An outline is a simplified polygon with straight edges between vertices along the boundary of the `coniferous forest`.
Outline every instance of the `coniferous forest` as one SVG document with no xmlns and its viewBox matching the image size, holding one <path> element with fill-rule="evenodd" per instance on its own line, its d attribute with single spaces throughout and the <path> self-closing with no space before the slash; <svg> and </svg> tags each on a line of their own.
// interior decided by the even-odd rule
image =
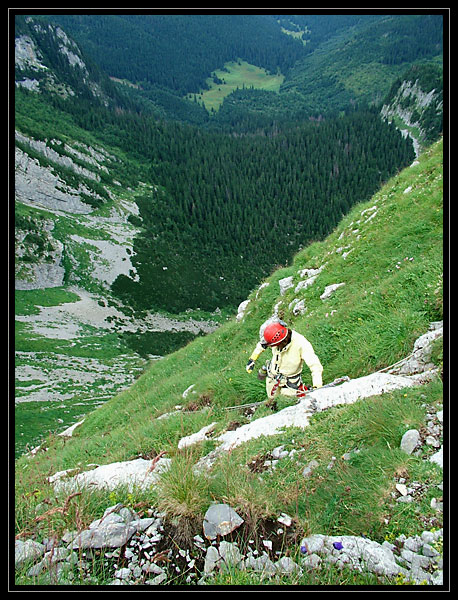
<svg viewBox="0 0 458 600">
<path fill-rule="evenodd" d="M 276 266 L 285 264 L 299 248 L 328 234 L 352 205 L 371 196 L 384 180 L 414 159 L 412 146 L 394 128 L 381 121 L 374 110 L 367 109 L 320 121 L 310 121 L 279 129 L 274 125 L 253 135 L 231 136 L 225 134 L 205 132 L 197 128 L 169 123 L 149 128 L 144 134 L 129 127 L 130 146 L 143 147 L 143 154 L 149 157 L 150 181 L 159 186 L 157 192 L 137 198 L 142 220 L 142 233 L 137 237 L 133 262 L 140 277 L 139 283 L 120 275 L 114 286 L 115 292 L 137 308 L 166 308 L 178 312 L 194 306 L 209 310 L 239 303 L 252 288 Z"/>
</svg>

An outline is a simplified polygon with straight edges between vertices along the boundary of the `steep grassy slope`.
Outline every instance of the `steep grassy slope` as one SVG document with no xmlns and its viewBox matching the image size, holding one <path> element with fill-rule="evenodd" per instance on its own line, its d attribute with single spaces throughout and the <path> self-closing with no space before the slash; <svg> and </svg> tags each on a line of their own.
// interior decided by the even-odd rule
<svg viewBox="0 0 458 600">
<path fill-rule="evenodd" d="M 37 523 L 35 505 L 47 498 L 52 506 L 57 500 L 45 478 L 52 472 L 75 467 L 85 470 L 90 463 L 106 464 L 141 456 L 151 458 L 164 451 L 172 460 L 172 469 L 163 486 L 143 494 L 100 494 L 96 502 L 84 494 L 76 500 L 79 524 L 88 522 L 114 501 L 144 502 L 165 507 L 181 523 L 200 518 L 212 499 L 229 502 L 252 524 L 281 510 L 294 514 L 298 526 L 309 532 L 366 533 L 379 539 L 395 534 L 421 532 L 426 525 L 439 524 L 429 505 L 433 491 L 429 489 L 418 506 L 388 504 L 396 472 L 408 472 L 411 479 L 437 484 L 442 480 L 436 466 L 398 451 L 402 433 L 425 423 L 425 404 L 441 406 L 443 389 L 439 379 L 427 385 L 362 401 L 318 415 L 307 430 L 289 429 L 282 434 L 244 444 L 219 462 L 208 481 L 190 476 L 192 465 L 215 446 L 211 439 L 185 451 L 176 449 L 180 438 L 216 421 L 215 434 L 247 421 L 243 411 L 225 411 L 226 407 L 264 399 L 263 384 L 243 370 L 258 337 L 259 326 L 277 309 L 279 315 L 311 341 L 324 367 L 324 382 L 345 375 L 355 378 L 388 366 L 411 352 L 414 340 L 426 331 L 430 322 L 442 319 L 443 236 L 442 223 L 442 142 L 431 147 L 411 166 L 394 177 L 367 203 L 356 206 L 325 241 L 313 244 L 299 253 L 290 267 L 274 272 L 260 289 L 252 291 L 243 319 L 235 319 L 155 363 L 131 387 L 90 414 L 69 440 L 51 436 L 44 445 L 48 450 L 17 461 L 18 531 L 48 527 L 50 532 L 75 527 L 73 510 Z M 309 459 L 318 457 L 323 465 L 353 448 L 363 448 L 356 462 L 328 471 L 325 466 L 313 480 L 306 482 L 295 470 L 281 469 L 262 477 L 244 467 L 280 444 L 306 452 Z M 311 286 L 295 291 L 302 269 L 323 269 Z M 320 298 L 327 285 L 344 282 L 326 301 Z M 292 286 L 281 296 L 278 281 L 292 275 Z M 293 310 L 299 300 L 304 300 L 305 313 L 295 315 Z M 266 415 L 267 408 L 260 407 L 252 418 Z M 183 392 L 193 384 L 193 389 L 184 399 Z M 441 349 L 436 350 L 436 361 L 441 362 Z M 167 419 L 156 419 L 164 413 L 172 413 Z"/>
</svg>

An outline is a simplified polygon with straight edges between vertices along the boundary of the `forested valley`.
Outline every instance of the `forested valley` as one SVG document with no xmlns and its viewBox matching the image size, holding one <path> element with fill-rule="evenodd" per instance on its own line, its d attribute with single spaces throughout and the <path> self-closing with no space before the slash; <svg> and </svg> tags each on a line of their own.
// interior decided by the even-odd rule
<svg viewBox="0 0 458 600">
<path fill-rule="evenodd" d="M 348 15 L 344 18 L 315 15 L 284 17 L 234 15 L 225 25 L 215 16 L 148 16 L 143 20 L 139 15 L 58 15 L 54 18 L 82 44 L 91 76 L 105 95 L 98 100 L 76 69 L 60 61 L 55 39 L 30 28 L 25 18 L 17 18 L 18 32 L 35 36 L 53 67 L 78 93 L 72 98 L 42 90 L 40 97 L 18 88 L 16 114 L 35 114 L 34 132 L 43 123 L 41 138 L 48 137 L 44 120 L 39 120 L 40 105 L 50 107 L 56 120 L 62 114 L 106 145 L 122 149 L 128 159 L 118 173 L 124 186 L 147 183 L 136 199 L 140 216 L 129 218 L 139 228 L 131 257 L 137 276 L 119 275 L 112 285 L 112 292 L 135 310 L 165 310 L 177 313 L 196 307 L 207 311 L 236 307 L 259 282 L 279 266 L 287 264 L 299 249 L 326 236 L 355 203 L 368 199 L 382 183 L 414 159 L 413 143 L 380 117 L 380 105 L 355 100 L 336 75 L 321 74 L 313 86 L 307 81 L 304 56 L 315 57 L 314 49 L 334 35 L 346 57 L 359 64 L 365 47 L 382 63 L 390 63 L 390 47 L 419 26 L 424 34 L 421 47 L 426 59 L 438 52 L 440 18 L 426 16 Z M 181 95 L 205 84 L 205 77 L 213 68 L 239 56 L 270 69 L 289 73 L 280 94 L 252 89 L 239 89 L 226 99 L 217 114 L 210 116 L 205 109 Z M 330 102 L 326 112 L 318 111 L 326 85 L 333 80 L 327 93 L 342 100 Z M 113 83 L 106 74 L 129 78 L 140 88 Z M 339 38 L 358 25 L 364 26 L 365 37 Z M 299 40 L 280 32 L 279 25 L 302 34 Z M 166 73 L 161 75 L 161 57 L 168 56 Z M 188 62 L 172 53 L 187 53 Z M 110 35 L 116 37 L 116 44 L 110 42 Z"/>
<path fill-rule="evenodd" d="M 179 313 L 191 308 L 213 311 L 217 308 L 234 308 L 264 278 L 281 265 L 285 265 L 300 248 L 327 235 L 355 203 L 365 200 L 388 178 L 413 160 L 414 151 L 410 140 L 404 138 L 395 127 L 381 120 L 376 108 L 353 109 L 337 116 L 307 120 L 293 124 L 272 122 L 253 133 L 233 134 L 206 130 L 192 125 L 168 121 L 161 122 L 152 117 L 130 111 L 113 111 L 105 107 L 50 98 L 57 116 L 59 110 L 71 115 L 74 122 L 106 143 L 122 148 L 132 159 L 126 164 L 124 186 L 138 178 L 148 185 L 143 194 L 136 197 L 140 215 L 131 219 L 139 228 L 131 260 L 139 279 L 120 274 L 112 285 L 113 293 L 134 310 L 164 310 Z M 18 90 L 18 108 L 30 94 Z"/>
<path fill-rule="evenodd" d="M 138 197 L 142 230 L 136 240 L 132 261 L 140 278 L 138 282 L 121 274 L 112 289 L 127 303 L 138 309 L 167 309 L 177 313 L 191 307 L 209 310 L 238 304 L 254 286 L 277 266 L 285 264 L 299 248 L 327 235 L 354 203 L 367 199 L 384 181 L 415 158 L 412 146 L 394 127 L 383 122 L 375 109 L 353 110 L 337 117 L 278 127 L 275 123 L 253 134 L 235 135 L 205 131 L 196 127 L 174 123 L 148 123 L 129 114 L 117 119 L 120 135 L 119 143 L 132 150 L 146 161 L 149 184 L 157 186 L 156 192 Z M 103 131 L 112 131 L 108 123 L 104 122 Z"/>
</svg>

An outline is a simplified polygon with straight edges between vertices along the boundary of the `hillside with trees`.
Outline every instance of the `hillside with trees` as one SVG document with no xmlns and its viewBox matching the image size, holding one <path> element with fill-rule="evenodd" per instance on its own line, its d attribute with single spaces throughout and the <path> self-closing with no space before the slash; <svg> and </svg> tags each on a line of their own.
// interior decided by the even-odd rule
<svg viewBox="0 0 458 600">
<path fill-rule="evenodd" d="M 328 234 L 353 205 L 369 197 L 380 184 L 414 159 L 413 145 L 392 126 L 379 119 L 377 107 L 353 106 L 337 114 L 331 104 L 327 113 L 313 118 L 306 109 L 298 121 L 302 92 L 282 94 L 241 90 L 224 101 L 221 114 L 202 127 L 166 119 L 157 106 L 142 104 L 134 89 L 112 83 L 96 63 L 89 60 L 88 76 L 57 60 L 56 39 L 43 33 L 43 18 L 33 21 L 18 17 L 18 32 L 33 36 L 53 70 L 58 73 L 63 86 L 73 86 L 74 94 L 57 94 L 47 82 L 39 98 L 19 89 L 18 118 L 36 112 L 40 103 L 50 104 L 56 115 L 68 115 L 77 126 L 96 136 L 104 144 L 116 146 L 132 158 L 129 179 L 139 178 L 157 191 L 136 197 L 140 213 L 135 223 L 142 228 L 135 241 L 133 261 L 140 280 L 121 275 L 113 284 L 115 294 L 136 310 L 159 309 L 180 312 L 192 307 L 210 310 L 237 305 L 251 288 L 277 265 L 286 265 L 296 250 Z M 190 50 L 190 65 L 205 41 L 213 40 L 205 52 L 206 60 L 229 60 L 246 44 L 245 58 L 288 72 L 307 46 L 280 31 L 278 18 L 233 15 L 227 23 L 214 15 L 196 17 L 148 15 L 143 24 L 138 15 L 59 15 L 59 20 L 85 37 L 81 56 L 95 52 L 94 43 L 118 69 L 108 66 L 109 72 L 138 82 L 141 68 L 134 52 L 125 52 L 122 60 L 106 50 L 109 39 L 116 40 L 116 47 L 142 42 L 144 61 L 155 48 L 158 61 L 186 22 L 189 28 L 178 47 Z M 356 28 L 360 33 L 393 18 L 344 19 L 332 37 L 323 20 L 311 19 L 308 27 L 319 41 L 335 40 Z M 277 57 L 277 65 L 268 64 L 267 50 L 262 61 L 249 52 L 259 52 L 263 46 L 247 30 L 259 25 L 266 41 L 268 32 L 279 31 L 271 55 Z M 163 94 L 177 99 L 184 90 L 173 89 L 174 79 L 186 80 L 178 74 L 184 63 L 172 52 L 168 55 L 169 83 Z M 239 25 L 230 45 L 223 42 L 230 37 L 230 23 Z M 94 78 L 101 92 L 94 96 L 88 78 Z M 211 44 L 220 44 L 220 54 L 212 57 Z M 211 27 L 226 31 L 216 41 Z M 121 69 L 128 63 L 137 70 L 135 75 Z M 254 111 L 252 97 L 264 99 Z M 148 36 L 154 31 L 157 39 L 154 45 Z M 151 64 L 149 73 L 160 77 Z M 186 104 L 203 112 L 193 101 Z M 288 58 L 293 48 L 296 59 Z M 193 52 L 186 45 L 193 43 Z"/>
<path fill-rule="evenodd" d="M 211 72 L 228 62 L 239 58 L 273 72 L 279 71 L 286 72 L 307 53 L 301 42 L 283 34 L 274 19 L 263 15 L 223 14 L 183 14 L 65 15 L 47 15 L 47 19 L 63 26 L 107 74 L 137 83 L 146 89 L 150 85 L 170 90 L 183 97 L 187 92 L 196 92 L 205 85 L 205 81 Z"/>
<path fill-rule="evenodd" d="M 137 309 L 160 309 L 180 312 L 189 308 L 199 308 L 211 311 L 218 307 L 236 306 L 253 286 L 270 272 L 275 265 L 285 265 L 298 249 L 325 236 L 354 204 L 369 197 L 377 187 L 399 169 L 413 160 L 414 154 L 411 142 L 403 138 L 394 126 L 383 122 L 375 110 L 353 111 L 339 117 L 307 122 L 279 130 L 276 126 L 260 130 L 256 135 L 232 136 L 172 122 L 160 122 L 130 113 L 117 114 L 93 103 L 74 102 L 53 97 L 53 123 L 56 130 L 61 110 L 63 127 L 66 114 L 80 127 L 94 135 L 103 143 L 121 148 L 133 160 L 118 167 L 120 178 L 127 183 L 139 178 L 157 191 L 135 197 L 140 211 L 134 222 L 142 228 L 135 240 L 133 262 L 139 275 L 139 282 L 122 274 L 113 284 L 113 291 L 129 305 Z M 40 100 L 27 91 L 17 90 L 17 117 L 23 131 L 38 136 L 44 125 L 29 128 L 27 116 L 32 111 L 39 115 Z M 43 123 L 50 117 L 42 105 Z"/>
<path fill-rule="evenodd" d="M 205 133 L 197 129 L 167 124 L 150 130 L 143 154 L 150 157 L 150 180 L 160 187 L 154 195 L 137 197 L 143 230 L 136 240 L 134 263 L 140 278 L 139 283 L 121 275 L 112 287 L 126 302 L 143 309 L 154 307 L 180 312 L 192 306 L 212 311 L 217 307 L 239 304 L 246 292 L 271 271 L 273 265 L 285 265 L 297 250 L 331 231 L 353 204 L 368 198 L 381 183 L 415 158 L 411 143 L 377 117 L 376 111 L 369 110 L 319 122 L 308 122 L 280 131 L 273 128 L 253 136 L 235 137 Z M 138 149 L 141 142 L 131 125 L 126 133 L 130 144 Z"/>
<path fill-rule="evenodd" d="M 296 120 L 347 109 L 351 105 L 365 103 L 379 104 L 389 91 L 391 83 L 412 65 L 433 60 L 442 61 L 443 19 L 442 14 L 367 14 L 178 14 L 54 14 L 43 16 L 44 21 L 58 23 L 76 40 L 87 56 L 110 76 L 130 82 L 138 87 L 123 90 L 142 105 L 142 111 L 153 109 L 167 118 L 227 129 L 243 121 L 245 127 L 249 126 L 244 116 L 255 122 L 290 119 Z M 207 89 L 207 77 L 227 63 L 239 59 L 286 77 L 279 93 L 262 94 L 255 90 L 240 97 L 237 91 L 229 96 L 225 109 L 211 116 L 199 105 L 186 99 L 186 95 Z"/>
</svg>

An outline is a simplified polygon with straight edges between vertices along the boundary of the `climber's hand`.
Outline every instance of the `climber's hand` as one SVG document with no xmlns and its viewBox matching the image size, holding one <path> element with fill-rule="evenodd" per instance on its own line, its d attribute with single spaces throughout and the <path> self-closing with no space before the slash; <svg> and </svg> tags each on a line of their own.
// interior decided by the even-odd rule
<svg viewBox="0 0 458 600">
<path fill-rule="evenodd" d="M 246 370 L 248 373 L 252 373 L 253 369 L 254 369 L 255 361 L 251 359 L 247 362 L 246 366 Z"/>
</svg>

